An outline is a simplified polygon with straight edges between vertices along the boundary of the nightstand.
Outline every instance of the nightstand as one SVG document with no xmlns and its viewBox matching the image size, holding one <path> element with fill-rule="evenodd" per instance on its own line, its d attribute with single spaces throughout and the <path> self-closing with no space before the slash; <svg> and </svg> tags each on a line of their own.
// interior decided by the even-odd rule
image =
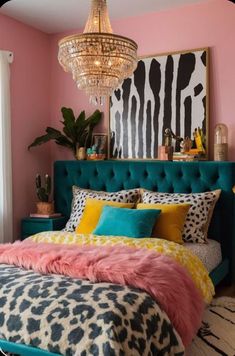
<svg viewBox="0 0 235 356">
<path fill-rule="evenodd" d="M 61 230 L 65 226 L 67 219 L 64 217 L 59 217 L 57 218 L 26 218 L 22 219 L 21 224 L 21 240 L 22 240 L 30 236 L 40 232 L 47 231 Z"/>
</svg>

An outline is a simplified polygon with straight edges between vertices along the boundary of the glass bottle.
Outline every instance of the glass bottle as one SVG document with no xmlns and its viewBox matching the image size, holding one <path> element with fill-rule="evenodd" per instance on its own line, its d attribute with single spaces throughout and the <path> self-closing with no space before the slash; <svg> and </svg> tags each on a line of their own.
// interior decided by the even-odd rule
<svg viewBox="0 0 235 356">
<path fill-rule="evenodd" d="M 215 127 L 215 129 L 214 134 L 215 132 L 214 141 L 214 160 L 217 161 L 227 161 L 228 159 L 228 129 L 226 125 L 224 124 L 217 124 Z"/>
</svg>

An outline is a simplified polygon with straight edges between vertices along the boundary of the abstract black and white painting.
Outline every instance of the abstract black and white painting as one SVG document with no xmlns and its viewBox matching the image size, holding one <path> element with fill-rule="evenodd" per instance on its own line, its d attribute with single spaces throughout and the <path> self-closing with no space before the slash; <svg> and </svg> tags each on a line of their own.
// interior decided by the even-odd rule
<svg viewBox="0 0 235 356">
<path fill-rule="evenodd" d="M 208 85 L 207 81 L 208 63 L 208 48 L 195 50 L 155 56 L 139 59 L 137 68 L 131 77 L 125 80 L 113 94 L 110 99 L 110 158 L 130 159 L 147 159 L 157 158 L 158 146 L 164 145 L 164 132 L 166 128 L 171 128 L 176 135 L 183 138 L 188 137 L 192 139 L 194 130 L 200 126 L 206 138 L 208 136 L 207 127 L 208 96 L 207 89 Z"/>
</svg>

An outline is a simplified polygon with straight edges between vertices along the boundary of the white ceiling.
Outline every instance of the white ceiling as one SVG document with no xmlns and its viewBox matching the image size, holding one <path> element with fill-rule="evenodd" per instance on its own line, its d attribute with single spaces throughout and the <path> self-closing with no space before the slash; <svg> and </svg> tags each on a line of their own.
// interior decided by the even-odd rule
<svg viewBox="0 0 235 356">
<path fill-rule="evenodd" d="M 90 6 L 90 0 L 10 0 L 1 7 L 0 12 L 47 33 L 56 33 L 74 29 L 82 28 L 85 24 L 88 14 Z M 124 18 L 150 12 L 155 12 L 179 6 L 208 1 L 209 0 L 108 0 L 108 8 L 111 19 Z"/>
</svg>

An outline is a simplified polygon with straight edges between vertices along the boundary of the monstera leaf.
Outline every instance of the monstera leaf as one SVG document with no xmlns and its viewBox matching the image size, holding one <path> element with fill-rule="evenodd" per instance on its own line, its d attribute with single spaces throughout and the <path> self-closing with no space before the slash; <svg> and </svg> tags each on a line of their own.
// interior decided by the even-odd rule
<svg viewBox="0 0 235 356">
<path fill-rule="evenodd" d="M 52 140 L 57 144 L 68 148 L 72 150 L 75 156 L 77 147 L 90 147 L 91 143 L 93 130 L 96 125 L 100 122 L 102 114 L 98 109 L 90 116 L 86 119 L 85 111 L 82 111 L 76 119 L 74 113 L 71 108 L 62 107 L 61 111 L 62 113 L 63 119 L 61 122 L 63 125 L 63 133 L 60 131 L 51 127 L 46 127 L 46 134 L 38 137 L 28 146 L 28 149 L 43 144 Z"/>
</svg>

